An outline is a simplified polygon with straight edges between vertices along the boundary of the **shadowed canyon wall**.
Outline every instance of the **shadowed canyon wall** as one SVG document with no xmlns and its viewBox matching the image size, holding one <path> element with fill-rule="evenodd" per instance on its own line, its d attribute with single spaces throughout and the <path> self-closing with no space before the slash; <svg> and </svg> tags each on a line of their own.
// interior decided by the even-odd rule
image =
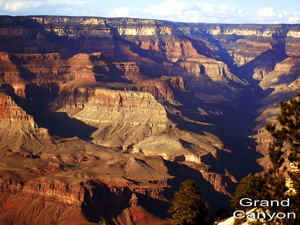
<svg viewBox="0 0 300 225">
<path fill-rule="evenodd" d="M 42 16 L 15 17 L 0 16 L 0 187 L 1 195 L 0 224 L 94 224 L 104 220 L 112 224 L 170 224 L 170 215 L 166 212 L 174 192 L 186 178 L 197 180 L 205 200 L 209 202 L 211 214 L 220 206 L 230 209 L 229 201 L 238 180 L 250 173 L 262 172 L 268 164 L 267 149 L 271 138 L 263 126 L 268 122 L 274 122 L 279 112 L 278 101 L 293 98 L 299 89 L 300 55 L 300 26 L 284 24 L 276 25 L 178 23 L 145 19 Z"/>
</svg>

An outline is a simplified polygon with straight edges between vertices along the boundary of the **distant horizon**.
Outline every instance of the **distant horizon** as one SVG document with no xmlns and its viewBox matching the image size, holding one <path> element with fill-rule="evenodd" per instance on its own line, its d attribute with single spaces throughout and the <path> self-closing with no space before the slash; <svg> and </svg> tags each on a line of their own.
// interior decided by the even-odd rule
<svg viewBox="0 0 300 225">
<path fill-rule="evenodd" d="M 297 0 L 287 0 L 283 2 L 278 0 L 254 0 L 250 1 L 230 0 L 205 0 L 201 1 L 193 0 L 163 0 L 141 1 L 129 0 L 125 1 L 117 0 L 106 1 L 102 0 L 67 0 L 63 1 L 59 0 L 0 0 L 0 15 L 15 16 L 32 16 L 36 15 L 55 16 L 65 16 L 119 18 L 126 18 L 147 19 L 160 20 L 183 23 L 245 24 L 300 24 L 300 2 Z"/>
<path fill-rule="evenodd" d="M 212 22 L 187 22 L 175 21 L 163 19 L 144 18 L 132 17 L 120 17 L 100 16 L 90 16 L 70 15 L 41 15 L 35 14 L 37 15 L 0 15 L 0 17 L 6 17 L 4 16 L 11 17 L 70 17 L 85 18 L 83 17 L 90 18 L 94 18 L 113 19 L 127 19 L 146 20 L 151 20 L 175 23 L 192 24 L 208 24 L 227 25 L 268 25 L 272 26 L 280 25 L 299 26 L 300 26 L 300 23 L 250 23 L 244 22 L 246 23 L 238 23 L 232 22 L 232 23 Z"/>
</svg>

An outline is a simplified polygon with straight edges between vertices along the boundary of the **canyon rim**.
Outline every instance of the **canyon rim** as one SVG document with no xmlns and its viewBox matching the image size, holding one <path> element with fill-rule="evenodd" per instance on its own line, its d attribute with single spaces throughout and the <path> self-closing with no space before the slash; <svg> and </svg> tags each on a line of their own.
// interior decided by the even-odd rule
<svg viewBox="0 0 300 225">
<path fill-rule="evenodd" d="M 211 215 L 220 207 L 230 210 L 230 198 L 238 181 L 246 175 L 263 171 L 268 166 L 267 148 L 272 138 L 264 128 L 266 123 L 275 121 L 279 111 L 279 101 L 294 97 L 299 89 L 300 55 L 300 25 L 278 24 L 231 24 L 177 23 L 168 21 L 124 18 L 76 17 L 60 16 L 0 16 L 0 193 L 0 224 L 94 224 L 104 220 L 112 224 L 170 224 L 170 215 L 166 213 L 174 192 L 186 178 L 190 178 L 198 182 L 204 199 L 209 203 Z"/>
</svg>

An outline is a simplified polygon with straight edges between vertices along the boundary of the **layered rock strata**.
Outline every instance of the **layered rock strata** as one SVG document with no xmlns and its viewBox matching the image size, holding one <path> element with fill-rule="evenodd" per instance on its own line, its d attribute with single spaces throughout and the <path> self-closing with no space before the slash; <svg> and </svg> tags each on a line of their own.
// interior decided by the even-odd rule
<svg viewBox="0 0 300 225">
<path fill-rule="evenodd" d="M 218 204 L 229 205 L 228 199 L 234 190 L 234 185 L 238 179 L 250 173 L 262 171 L 255 161 L 260 157 L 259 164 L 267 168 L 267 146 L 271 139 L 263 127 L 266 122 L 275 121 L 278 114 L 278 101 L 294 97 L 299 88 L 299 25 L 203 24 L 176 23 L 143 19 L 41 16 L 21 17 L 0 16 L 0 83 L 3 89 L 0 93 L 0 117 L 1 215 L 0 222 L 6 224 L 42 224 L 46 222 L 54 224 L 88 224 L 105 220 L 117 224 L 149 224 L 168 224 L 161 213 L 168 208 L 168 200 L 184 179 L 190 178 L 198 181 L 204 194 L 210 201 L 212 208 L 216 209 Z M 139 205 L 129 205 L 132 192 L 139 198 Z M 152 203 L 157 203 L 162 208 L 154 209 Z M 149 215 L 148 209 L 158 216 Z"/>
<path fill-rule="evenodd" d="M 52 224 L 94 224 L 104 219 L 110 221 L 129 206 L 131 193 L 135 193 L 142 199 L 155 199 L 159 202 L 167 203 L 166 192 L 171 187 L 166 183 L 173 177 L 169 175 L 161 157 L 134 157 L 102 149 L 94 145 L 77 140 L 64 143 L 55 143 L 61 146 L 55 150 L 40 153 L 40 158 L 27 158 L 20 155 L 8 155 L 1 150 L 0 169 L 1 214 L 0 219 L 1 223 L 30 224 L 40 224 L 46 221 Z M 79 148 L 76 152 L 69 152 L 73 148 Z M 79 154 L 84 160 L 80 160 Z M 158 217 L 158 221 L 164 221 Z M 153 217 L 150 213 L 147 214 Z"/>
<path fill-rule="evenodd" d="M 51 145 L 51 140 L 47 129 L 43 128 L 40 128 L 39 129 L 32 116 L 28 115 L 24 110 L 15 103 L 11 96 L 8 95 L 5 90 L 0 90 L 0 129 L 1 149 L 5 149 L 9 152 L 17 152 L 27 157 L 33 157 L 37 152 L 47 148 L 48 145 Z"/>
<path fill-rule="evenodd" d="M 65 112 L 71 117 L 81 121 L 97 129 L 91 135 L 93 142 L 103 146 L 114 147 L 120 147 L 125 151 L 129 151 L 133 153 L 141 153 L 147 155 L 159 155 L 169 160 L 182 160 L 200 162 L 201 156 L 211 152 L 215 152 L 217 148 L 221 148 L 222 144 L 217 137 L 205 135 L 196 135 L 191 132 L 181 131 L 168 119 L 166 110 L 149 92 L 123 91 L 95 88 L 73 87 L 67 86 L 62 89 L 60 96 L 55 101 L 51 109 L 55 113 Z M 193 147 L 193 151 L 185 150 L 184 144 L 180 142 L 190 143 Z M 210 146 L 212 142 L 216 146 Z"/>
</svg>

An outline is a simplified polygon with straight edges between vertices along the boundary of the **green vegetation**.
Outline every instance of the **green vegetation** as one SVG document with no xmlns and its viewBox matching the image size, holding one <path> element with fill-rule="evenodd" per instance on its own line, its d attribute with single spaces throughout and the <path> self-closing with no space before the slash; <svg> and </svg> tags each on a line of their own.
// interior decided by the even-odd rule
<svg viewBox="0 0 300 225">
<path fill-rule="evenodd" d="M 232 199 L 231 198 L 232 205 L 235 209 L 239 209 L 248 210 L 252 208 L 253 207 L 246 207 L 246 208 L 240 205 L 239 201 L 243 198 L 258 199 L 270 199 L 270 198 L 267 185 L 265 181 L 262 176 L 257 175 L 253 175 L 255 176 L 249 176 L 245 177 L 240 181 L 238 186 L 237 187 L 234 195 Z"/>
<path fill-rule="evenodd" d="M 206 202 L 202 198 L 201 193 L 197 184 L 195 181 L 189 179 L 184 181 L 178 191 L 175 192 L 174 197 L 171 201 L 171 206 L 168 212 L 172 214 L 172 223 L 175 225 L 191 225 L 206 224 L 207 220 L 208 210 L 208 206 Z"/>
<path fill-rule="evenodd" d="M 296 98 L 290 100 L 285 102 L 280 102 L 281 112 L 278 118 L 278 120 L 282 128 L 276 129 L 276 125 L 272 124 L 267 124 L 266 128 L 271 134 L 275 139 L 270 148 L 269 154 L 272 162 L 274 166 L 280 167 L 283 162 L 282 153 L 283 155 L 283 147 L 287 145 L 289 146 L 289 150 L 290 152 L 288 158 L 289 161 L 297 164 L 300 160 L 300 93 L 298 93 Z"/>
<path fill-rule="evenodd" d="M 277 119 L 280 124 L 267 124 L 265 128 L 272 136 L 274 138 L 269 148 L 269 155 L 271 164 L 265 174 L 248 176 L 242 179 L 237 186 L 235 194 L 231 201 L 232 205 L 235 209 L 242 209 L 245 211 L 255 207 L 242 207 L 239 201 L 243 198 L 249 198 L 253 200 L 276 200 L 280 201 L 289 198 L 290 204 L 287 206 L 255 206 L 262 211 L 271 213 L 282 212 L 284 213 L 293 212 L 300 216 L 300 183 L 299 178 L 300 172 L 300 94 L 297 94 L 297 97 L 284 102 L 280 102 L 281 112 Z M 290 225 L 299 224 L 298 219 L 292 219 L 284 218 L 282 219 L 274 218 L 268 222 L 262 222 L 256 221 L 255 224 L 281 224 Z"/>
</svg>

